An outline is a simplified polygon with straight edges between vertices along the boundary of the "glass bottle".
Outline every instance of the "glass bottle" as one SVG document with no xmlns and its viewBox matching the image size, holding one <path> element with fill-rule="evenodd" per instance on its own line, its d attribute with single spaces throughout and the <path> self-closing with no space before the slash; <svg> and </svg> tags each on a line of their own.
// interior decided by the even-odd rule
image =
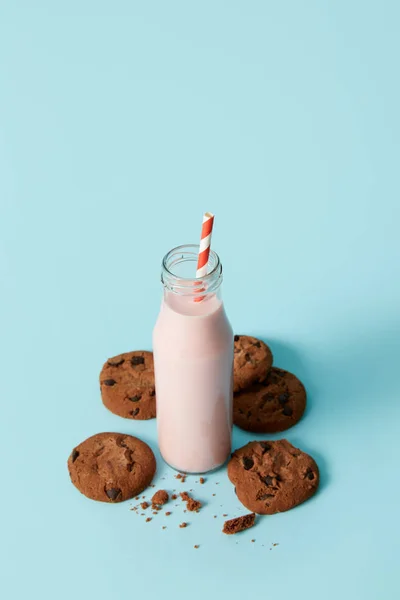
<svg viewBox="0 0 400 600">
<path fill-rule="evenodd" d="M 189 473 L 202 473 L 215 469 L 224 464 L 230 454 L 231 445 L 233 385 L 233 332 L 226 315 L 221 297 L 222 267 L 219 257 L 214 251 L 209 251 L 208 274 L 199 280 L 195 276 L 199 247 L 195 245 L 185 245 L 173 249 L 163 258 L 161 279 L 164 287 L 160 312 L 153 333 L 153 342 L 156 388 L 158 438 L 161 455 L 168 464 L 177 470 Z"/>
</svg>

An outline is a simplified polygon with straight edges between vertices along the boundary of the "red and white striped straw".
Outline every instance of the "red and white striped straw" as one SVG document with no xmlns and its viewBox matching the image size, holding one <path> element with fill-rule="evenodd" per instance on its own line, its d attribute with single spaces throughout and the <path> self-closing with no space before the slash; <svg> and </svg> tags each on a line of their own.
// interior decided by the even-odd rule
<svg viewBox="0 0 400 600">
<path fill-rule="evenodd" d="M 201 235 L 197 267 L 196 276 L 198 278 L 204 277 L 207 273 L 208 264 L 210 249 L 212 232 L 214 220 L 214 215 L 208 212 L 204 214 Z"/>
</svg>

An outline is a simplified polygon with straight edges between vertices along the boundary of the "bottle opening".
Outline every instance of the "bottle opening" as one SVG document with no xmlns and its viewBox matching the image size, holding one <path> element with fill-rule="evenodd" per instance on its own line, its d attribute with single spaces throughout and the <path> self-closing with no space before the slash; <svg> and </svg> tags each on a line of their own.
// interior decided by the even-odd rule
<svg viewBox="0 0 400 600">
<path fill-rule="evenodd" d="M 174 293 L 182 295 L 200 296 L 217 290 L 222 281 L 222 267 L 218 254 L 211 249 L 209 256 L 207 274 L 199 279 L 196 278 L 197 265 L 199 249 L 199 245 L 191 244 L 176 247 L 167 253 L 162 262 L 162 282 L 167 289 Z"/>
</svg>

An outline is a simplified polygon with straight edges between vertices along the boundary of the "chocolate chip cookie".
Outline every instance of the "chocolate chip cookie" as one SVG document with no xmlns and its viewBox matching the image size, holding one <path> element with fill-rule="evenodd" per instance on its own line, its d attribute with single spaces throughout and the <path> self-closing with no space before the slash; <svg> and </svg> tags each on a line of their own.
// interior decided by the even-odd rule
<svg viewBox="0 0 400 600">
<path fill-rule="evenodd" d="M 273 357 L 270 348 L 262 341 L 250 336 L 242 335 L 234 335 L 234 392 L 237 392 L 250 386 L 251 384 L 264 381 L 272 365 Z"/>
<path fill-rule="evenodd" d="M 82 494 L 94 500 L 114 503 L 124 501 L 141 493 L 151 482 L 156 470 L 156 460 L 150 447 L 138 438 L 118 433 L 100 433 L 89 438 L 74 448 L 68 460 L 68 469 L 72 482 Z"/>
<path fill-rule="evenodd" d="M 103 403 L 110 411 L 119 416 L 132 419 L 141 420 L 150 419 L 156 417 L 156 405 L 154 371 L 153 353 L 146 351 L 135 351 L 122 354 L 109 359 L 104 365 L 100 374 L 100 384 Z"/>
<path fill-rule="evenodd" d="M 234 452 L 228 464 L 228 474 L 229 478 L 236 488 L 237 497 L 248 510 L 259 514 L 271 514 L 286 511 L 307 500 L 316 492 L 319 482 L 319 472 L 318 467 L 313 458 L 290 444 L 286 439 L 275 441 L 251 442 Z"/>
<path fill-rule="evenodd" d="M 296 424 L 303 415 L 306 405 L 306 392 L 302 383 L 292 374 L 284 370 L 272 367 L 265 381 L 261 383 L 254 384 L 247 389 L 234 395 L 233 406 L 233 420 L 236 425 L 245 430 L 262 433 L 271 433 L 285 430 Z"/>
</svg>

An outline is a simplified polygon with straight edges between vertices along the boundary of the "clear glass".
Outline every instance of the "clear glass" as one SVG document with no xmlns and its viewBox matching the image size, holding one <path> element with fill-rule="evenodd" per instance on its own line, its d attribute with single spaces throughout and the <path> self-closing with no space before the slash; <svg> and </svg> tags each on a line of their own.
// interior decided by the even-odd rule
<svg viewBox="0 0 400 600">
<path fill-rule="evenodd" d="M 162 264 L 162 281 L 164 289 L 160 312 L 153 333 L 153 345 L 156 383 L 158 439 L 161 454 L 166 462 L 177 470 L 190 473 L 203 473 L 217 468 L 226 462 L 231 450 L 233 383 L 233 332 L 227 317 L 221 297 L 222 266 L 217 254 L 211 250 L 208 265 L 208 274 L 199 280 L 195 276 L 199 246 L 185 245 L 171 250 L 164 258 Z"/>
</svg>

